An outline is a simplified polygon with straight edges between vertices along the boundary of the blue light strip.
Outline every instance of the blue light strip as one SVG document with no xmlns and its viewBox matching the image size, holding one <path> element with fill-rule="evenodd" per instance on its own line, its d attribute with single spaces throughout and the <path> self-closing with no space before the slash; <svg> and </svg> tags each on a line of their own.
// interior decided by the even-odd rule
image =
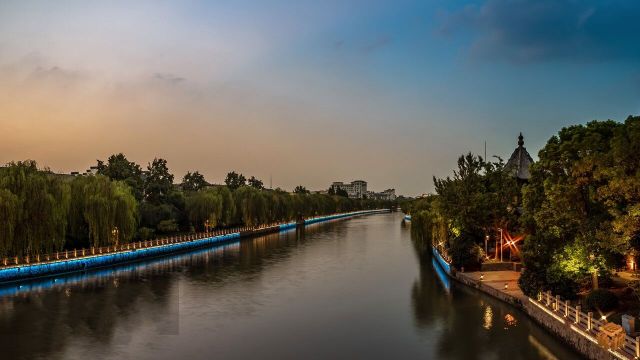
<svg viewBox="0 0 640 360">
<path fill-rule="evenodd" d="M 444 259 L 434 246 L 432 246 L 432 252 L 435 258 L 438 262 L 444 271 L 449 275 L 451 275 L 451 265 L 444 260 Z"/>
<path fill-rule="evenodd" d="M 451 286 L 450 280 L 448 276 L 444 271 L 437 260 L 434 258 L 432 258 L 432 265 L 436 272 L 437 276 L 444 287 L 446 291 L 449 291 Z"/>
<path fill-rule="evenodd" d="M 110 266 L 123 263 L 138 261 L 142 259 L 163 256 L 170 254 L 223 243 L 240 239 L 241 233 L 235 233 L 227 234 L 179 243 L 169 244 L 119 252 L 45 263 L 32 264 L 0 269 L 0 283 L 5 283 L 37 278 Z M 305 225 L 361 215 L 389 212 L 391 210 L 372 210 L 370 211 L 361 211 L 344 214 L 326 216 L 305 220 Z M 279 231 L 284 231 L 295 228 L 297 224 L 294 222 L 279 225 Z"/>
<path fill-rule="evenodd" d="M 3 269 L 0 270 L 0 283 L 5 282 L 9 282 L 58 274 L 80 271 L 140 260 L 144 258 L 149 258 L 161 256 L 173 253 L 226 242 L 240 238 L 239 232 L 201 239 L 179 243 L 170 244 L 106 254 L 97 255 L 88 257 L 38 264 L 33 264 Z"/>
<path fill-rule="evenodd" d="M 229 250 L 238 250 L 240 245 L 239 241 L 234 241 L 207 248 L 202 248 L 169 257 L 162 257 L 149 259 L 142 263 L 126 263 L 117 265 L 113 267 L 94 269 L 88 272 L 77 272 L 70 274 L 62 274 L 58 278 L 54 275 L 44 278 L 38 278 L 26 280 L 18 283 L 0 285 L 0 297 L 13 296 L 24 293 L 43 291 L 53 288 L 60 288 L 103 279 L 108 279 L 126 274 L 144 270 L 174 262 L 179 262 L 197 255 L 209 252 L 217 253 Z"/>
</svg>

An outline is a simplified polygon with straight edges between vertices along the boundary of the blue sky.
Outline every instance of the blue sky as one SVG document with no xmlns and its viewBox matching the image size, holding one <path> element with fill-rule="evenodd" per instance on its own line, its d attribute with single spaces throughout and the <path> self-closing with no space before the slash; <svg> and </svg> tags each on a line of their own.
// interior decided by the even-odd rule
<svg viewBox="0 0 640 360">
<path fill-rule="evenodd" d="M 640 3 L 633 1 L 562 1 L 504 0 L 470 1 L 141 1 L 133 2 L 39 1 L 5 1 L 0 3 L 0 89 L 0 162 L 30 158 L 59 171 L 81 170 L 116 151 L 144 164 L 156 156 L 165 157 L 178 178 L 188 170 L 200 170 L 211 181 L 221 181 L 226 172 L 233 169 L 268 180 L 272 175 L 275 186 L 290 188 L 302 183 L 313 189 L 326 188 L 331 181 L 364 178 L 377 191 L 393 186 L 401 193 L 413 195 L 432 190 L 431 177 L 448 175 L 460 153 L 471 151 L 481 154 L 486 139 L 489 153 L 508 158 L 521 130 L 532 156 L 562 126 L 598 119 L 623 119 L 640 111 Z"/>
</svg>

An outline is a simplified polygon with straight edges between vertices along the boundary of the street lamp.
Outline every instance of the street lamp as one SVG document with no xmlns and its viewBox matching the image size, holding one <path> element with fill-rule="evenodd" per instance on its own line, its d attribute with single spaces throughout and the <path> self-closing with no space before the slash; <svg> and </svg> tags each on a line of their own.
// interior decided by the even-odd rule
<svg viewBox="0 0 640 360">
<path fill-rule="evenodd" d="M 489 235 L 486 235 L 485 238 L 485 255 L 488 259 L 488 245 Z"/>
<path fill-rule="evenodd" d="M 112 236 L 115 240 L 115 245 L 118 246 L 119 242 L 119 229 L 118 227 L 114 227 L 112 230 Z"/>
<path fill-rule="evenodd" d="M 503 232 L 502 228 L 499 228 L 500 236 L 500 262 L 503 262 Z"/>
</svg>

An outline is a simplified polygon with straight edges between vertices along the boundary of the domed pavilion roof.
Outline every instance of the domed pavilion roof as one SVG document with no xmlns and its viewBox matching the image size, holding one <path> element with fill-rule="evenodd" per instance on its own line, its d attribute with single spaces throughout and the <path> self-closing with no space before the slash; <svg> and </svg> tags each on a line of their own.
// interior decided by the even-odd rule
<svg viewBox="0 0 640 360">
<path fill-rule="evenodd" d="M 517 178 L 521 180 L 528 180 L 531 176 L 529 168 L 533 162 L 532 158 L 524 146 L 524 142 L 522 133 L 519 134 L 518 141 L 518 147 L 514 151 L 505 166 L 505 171 L 509 172 L 512 176 Z"/>
</svg>

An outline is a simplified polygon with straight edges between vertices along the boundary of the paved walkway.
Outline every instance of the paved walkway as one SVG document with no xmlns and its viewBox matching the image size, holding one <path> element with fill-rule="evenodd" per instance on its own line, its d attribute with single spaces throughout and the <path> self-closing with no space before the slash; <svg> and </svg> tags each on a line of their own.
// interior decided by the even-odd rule
<svg viewBox="0 0 640 360">
<path fill-rule="evenodd" d="M 487 272 L 472 272 L 458 273 L 459 276 L 463 276 L 478 282 L 482 282 L 483 285 L 488 286 L 503 293 L 516 298 L 522 301 L 526 300 L 527 296 L 523 294 L 518 285 L 518 281 L 521 273 L 514 271 L 489 271 Z M 481 275 L 484 275 L 483 279 L 481 280 Z M 507 288 L 505 290 L 505 284 L 507 284 Z"/>
</svg>

